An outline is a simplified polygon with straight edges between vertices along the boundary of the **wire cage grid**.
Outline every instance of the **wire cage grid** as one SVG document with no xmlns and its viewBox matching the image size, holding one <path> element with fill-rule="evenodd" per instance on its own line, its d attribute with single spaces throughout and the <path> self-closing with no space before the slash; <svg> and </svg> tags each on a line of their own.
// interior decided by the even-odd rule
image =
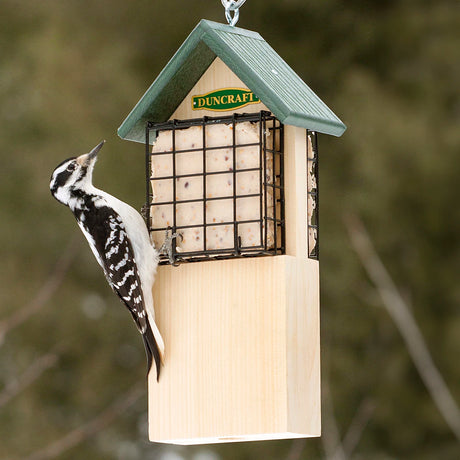
<svg viewBox="0 0 460 460">
<path fill-rule="evenodd" d="M 225 258 L 285 254 L 284 177 L 284 138 L 283 125 L 266 110 L 253 114 L 236 114 L 226 117 L 207 117 L 185 120 L 173 120 L 162 123 L 148 122 L 146 128 L 146 210 L 149 232 L 164 232 L 169 231 L 180 234 L 188 229 L 200 229 L 204 246 L 199 250 L 189 251 L 180 251 L 175 241 L 172 242 L 172 258 L 175 263 L 215 258 Z M 202 145 L 196 148 L 176 148 L 176 132 L 198 125 L 202 130 Z M 219 124 L 231 125 L 232 133 L 232 144 L 212 146 L 208 144 L 206 127 Z M 231 199 L 233 219 L 219 222 L 207 222 L 207 204 L 222 201 Z M 207 239 L 210 228 L 220 227 L 227 228 L 231 226 L 233 233 L 233 245 L 221 249 L 210 248 Z M 177 156 L 192 153 L 202 152 L 201 172 L 177 173 Z M 207 189 L 209 177 L 225 177 L 232 176 L 232 195 L 208 196 Z M 177 182 L 182 179 L 201 178 L 202 197 L 178 198 Z M 210 170 L 207 166 L 207 156 L 209 152 L 226 149 L 231 151 L 231 167 L 224 170 Z M 202 204 L 201 222 L 185 224 L 177 219 L 178 206 L 195 204 Z M 259 137 L 258 142 L 237 143 L 237 124 L 242 122 L 258 123 Z M 152 174 L 152 155 L 172 155 L 171 175 L 157 177 Z M 151 223 L 152 206 L 172 206 L 172 225 L 158 227 Z M 257 166 L 247 168 L 237 167 L 238 152 L 245 148 L 255 148 L 259 149 L 259 161 Z M 251 193 L 241 193 L 237 186 L 239 175 L 252 172 L 258 174 L 258 191 Z M 237 219 L 238 202 L 245 199 L 258 199 L 258 217 Z M 152 183 L 166 180 L 172 181 L 172 200 L 155 201 Z M 164 151 L 152 153 L 151 149 L 152 133 L 157 137 L 163 131 L 171 131 L 171 149 Z M 259 243 L 251 246 L 243 244 L 239 230 L 246 224 L 258 225 Z M 169 263 L 169 259 L 161 255 L 160 264 Z"/>
</svg>

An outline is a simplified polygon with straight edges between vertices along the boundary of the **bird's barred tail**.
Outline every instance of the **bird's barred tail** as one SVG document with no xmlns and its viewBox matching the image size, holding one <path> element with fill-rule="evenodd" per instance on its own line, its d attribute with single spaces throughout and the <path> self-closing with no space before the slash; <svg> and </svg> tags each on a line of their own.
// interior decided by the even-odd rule
<svg viewBox="0 0 460 460">
<path fill-rule="evenodd" d="M 154 359 L 157 373 L 157 381 L 159 380 L 161 368 L 161 365 L 163 361 L 163 351 L 160 347 L 154 335 L 150 322 L 147 319 L 147 327 L 146 331 L 142 335 L 146 353 L 148 362 L 148 366 L 147 373 L 149 373 L 151 369 Z M 160 336 L 161 343 L 162 345 L 162 340 Z"/>
</svg>

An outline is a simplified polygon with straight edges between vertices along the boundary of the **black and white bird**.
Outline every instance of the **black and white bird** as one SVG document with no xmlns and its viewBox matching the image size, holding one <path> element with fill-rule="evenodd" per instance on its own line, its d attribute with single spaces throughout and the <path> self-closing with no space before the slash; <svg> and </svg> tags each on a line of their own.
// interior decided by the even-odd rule
<svg viewBox="0 0 460 460">
<path fill-rule="evenodd" d="M 149 372 L 155 360 L 158 380 L 164 353 L 164 343 L 155 322 L 152 287 L 159 259 L 159 253 L 151 244 L 147 228 L 143 218 L 134 208 L 92 185 L 92 175 L 97 156 L 105 141 L 103 141 L 90 152 L 77 157 L 70 158 L 58 165 L 51 176 L 50 189 L 53 196 L 61 203 L 69 207 L 76 219 L 107 279 L 108 283 L 129 310 L 143 339 L 148 361 Z"/>
</svg>

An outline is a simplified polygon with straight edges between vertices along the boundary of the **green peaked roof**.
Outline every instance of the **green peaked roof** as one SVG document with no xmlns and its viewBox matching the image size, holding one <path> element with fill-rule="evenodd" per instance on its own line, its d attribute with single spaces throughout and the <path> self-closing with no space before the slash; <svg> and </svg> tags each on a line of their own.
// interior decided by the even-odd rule
<svg viewBox="0 0 460 460">
<path fill-rule="evenodd" d="M 323 133 L 338 136 L 342 135 L 346 127 L 341 121 L 302 80 L 258 33 L 251 31 L 202 19 L 117 130 L 121 138 L 145 143 L 145 127 L 147 121 L 158 122 L 166 122 L 211 64 L 216 57 L 220 58 L 266 106 L 282 123 L 314 130 Z"/>
</svg>

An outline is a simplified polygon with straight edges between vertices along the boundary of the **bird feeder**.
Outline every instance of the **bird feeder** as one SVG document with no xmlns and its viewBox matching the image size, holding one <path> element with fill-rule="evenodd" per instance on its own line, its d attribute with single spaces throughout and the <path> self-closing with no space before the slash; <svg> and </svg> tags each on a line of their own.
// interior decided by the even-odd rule
<svg viewBox="0 0 460 460">
<path fill-rule="evenodd" d="M 149 375 L 149 433 L 151 441 L 184 444 L 311 437 L 320 435 L 320 394 L 318 160 L 317 133 L 340 136 L 346 127 L 268 44 L 258 33 L 202 19 L 121 125 L 118 132 L 122 139 L 145 143 L 148 227 L 157 247 L 162 246 L 167 230 L 182 235 L 173 242 L 171 254 L 174 264 L 162 255 L 153 290 L 157 323 L 165 341 L 165 361 L 158 383 L 154 371 Z"/>
</svg>

